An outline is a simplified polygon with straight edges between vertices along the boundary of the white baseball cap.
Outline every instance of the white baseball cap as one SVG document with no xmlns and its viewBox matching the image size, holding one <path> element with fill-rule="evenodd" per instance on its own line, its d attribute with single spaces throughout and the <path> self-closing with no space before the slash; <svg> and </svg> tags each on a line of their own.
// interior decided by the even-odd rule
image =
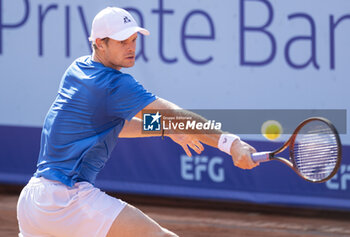
<svg viewBox="0 0 350 237">
<path fill-rule="evenodd" d="M 128 39 L 132 35 L 137 32 L 139 32 L 144 35 L 150 35 L 149 31 L 143 28 L 139 27 L 134 19 L 129 12 L 121 8 L 113 7 L 107 7 L 99 12 L 95 17 L 92 24 L 91 36 L 89 38 L 90 41 L 94 41 L 98 38 L 102 39 L 107 37 L 111 38 L 115 40 L 122 41 Z"/>
</svg>

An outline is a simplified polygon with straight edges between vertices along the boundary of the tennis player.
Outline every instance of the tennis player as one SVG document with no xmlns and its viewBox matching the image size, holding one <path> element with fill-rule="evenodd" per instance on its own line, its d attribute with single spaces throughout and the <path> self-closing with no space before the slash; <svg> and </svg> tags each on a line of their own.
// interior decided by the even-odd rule
<svg viewBox="0 0 350 237">
<path fill-rule="evenodd" d="M 132 67 L 135 62 L 135 50 L 138 33 L 149 35 L 148 30 L 139 27 L 132 16 L 124 9 L 108 7 L 97 14 L 93 21 L 90 39 L 92 43 L 93 51 L 92 55 L 79 58 L 70 65 L 63 76 L 57 96 L 46 116 L 42 131 L 40 152 L 36 172 L 20 194 L 17 207 L 17 215 L 20 232 L 19 236 L 29 237 L 38 236 L 62 236 L 69 237 L 106 236 L 119 236 L 123 237 L 136 236 L 178 236 L 162 227 L 138 209 L 117 198 L 111 197 L 94 186 L 95 178 L 109 158 L 118 137 L 140 137 L 151 136 L 141 132 L 141 111 L 147 109 L 165 109 L 174 116 L 190 116 L 194 119 L 203 122 L 207 120 L 192 112 L 182 110 L 176 105 L 158 97 L 149 92 L 130 75 L 120 72 L 122 68 Z M 164 134 L 183 147 L 187 155 L 191 156 L 190 148 L 199 153 L 204 149 L 202 143 L 215 147 L 231 155 L 235 165 L 244 169 L 250 169 L 258 165 L 251 161 L 250 154 L 256 150 L 242 141 L 236 135 L 220 132 L 209 134 L 200 133 L 186 134 L 174 131 Z"/>
</svg>

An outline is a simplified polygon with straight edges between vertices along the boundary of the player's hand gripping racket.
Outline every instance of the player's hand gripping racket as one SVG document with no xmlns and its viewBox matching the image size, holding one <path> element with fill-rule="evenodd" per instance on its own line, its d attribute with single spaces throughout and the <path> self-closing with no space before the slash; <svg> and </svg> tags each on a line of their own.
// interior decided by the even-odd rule
<svg viewBox="0 0 350 237">
<path fill-rule="evenodd" d="M 255 162 L 261 162 L 273 160 L 277 160 L 282 162 L 291 168 L 300 176 L 304 179 L 311 182 L 325 182 L 335 175 L 340 165 L 341 159 L 341 143 L 338 133 L 332 123 L 326 119 L 322 118 L 309 118 L 298 125 L 293 134 L 285 144 L 280 148 L 272 152 L 260 152 L 252 154 L 252 160 Z M 275 156 L 285 150 L 288 146 L 289 147 L 290 159 Z"/>
</svg>

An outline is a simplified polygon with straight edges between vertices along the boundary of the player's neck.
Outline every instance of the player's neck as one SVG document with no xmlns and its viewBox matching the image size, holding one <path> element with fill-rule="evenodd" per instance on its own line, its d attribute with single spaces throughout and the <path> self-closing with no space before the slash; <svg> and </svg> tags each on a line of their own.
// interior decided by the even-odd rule
<svg viewBox="0 0 350 237">
<path fill-rule="evenodd" d="M 96 62 L 98 62 L 104 65 L 105 67 L 109 67 L 117 70 L 120 71 L 121 67 L 115 66 L 114 65 L 107 62 L 104 59 L 100 54 L 99 56 L 99 53 L 95 51 L 93 51 L 92 56 L 92 60 Z"/>
</svg>

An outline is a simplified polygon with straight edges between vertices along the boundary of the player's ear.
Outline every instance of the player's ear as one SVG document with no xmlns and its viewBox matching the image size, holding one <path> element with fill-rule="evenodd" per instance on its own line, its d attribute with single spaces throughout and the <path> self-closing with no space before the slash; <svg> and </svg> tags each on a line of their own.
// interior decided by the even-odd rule
<svg viewBox="0 0 350 237">
<path fill-rule="evenodd" d="M 97 38 L 95 41 L 96 48 L 100 50 L 103 50 L 105 46 L 105 44 L 103 40 L 104 39 Z"/>
</svg>

